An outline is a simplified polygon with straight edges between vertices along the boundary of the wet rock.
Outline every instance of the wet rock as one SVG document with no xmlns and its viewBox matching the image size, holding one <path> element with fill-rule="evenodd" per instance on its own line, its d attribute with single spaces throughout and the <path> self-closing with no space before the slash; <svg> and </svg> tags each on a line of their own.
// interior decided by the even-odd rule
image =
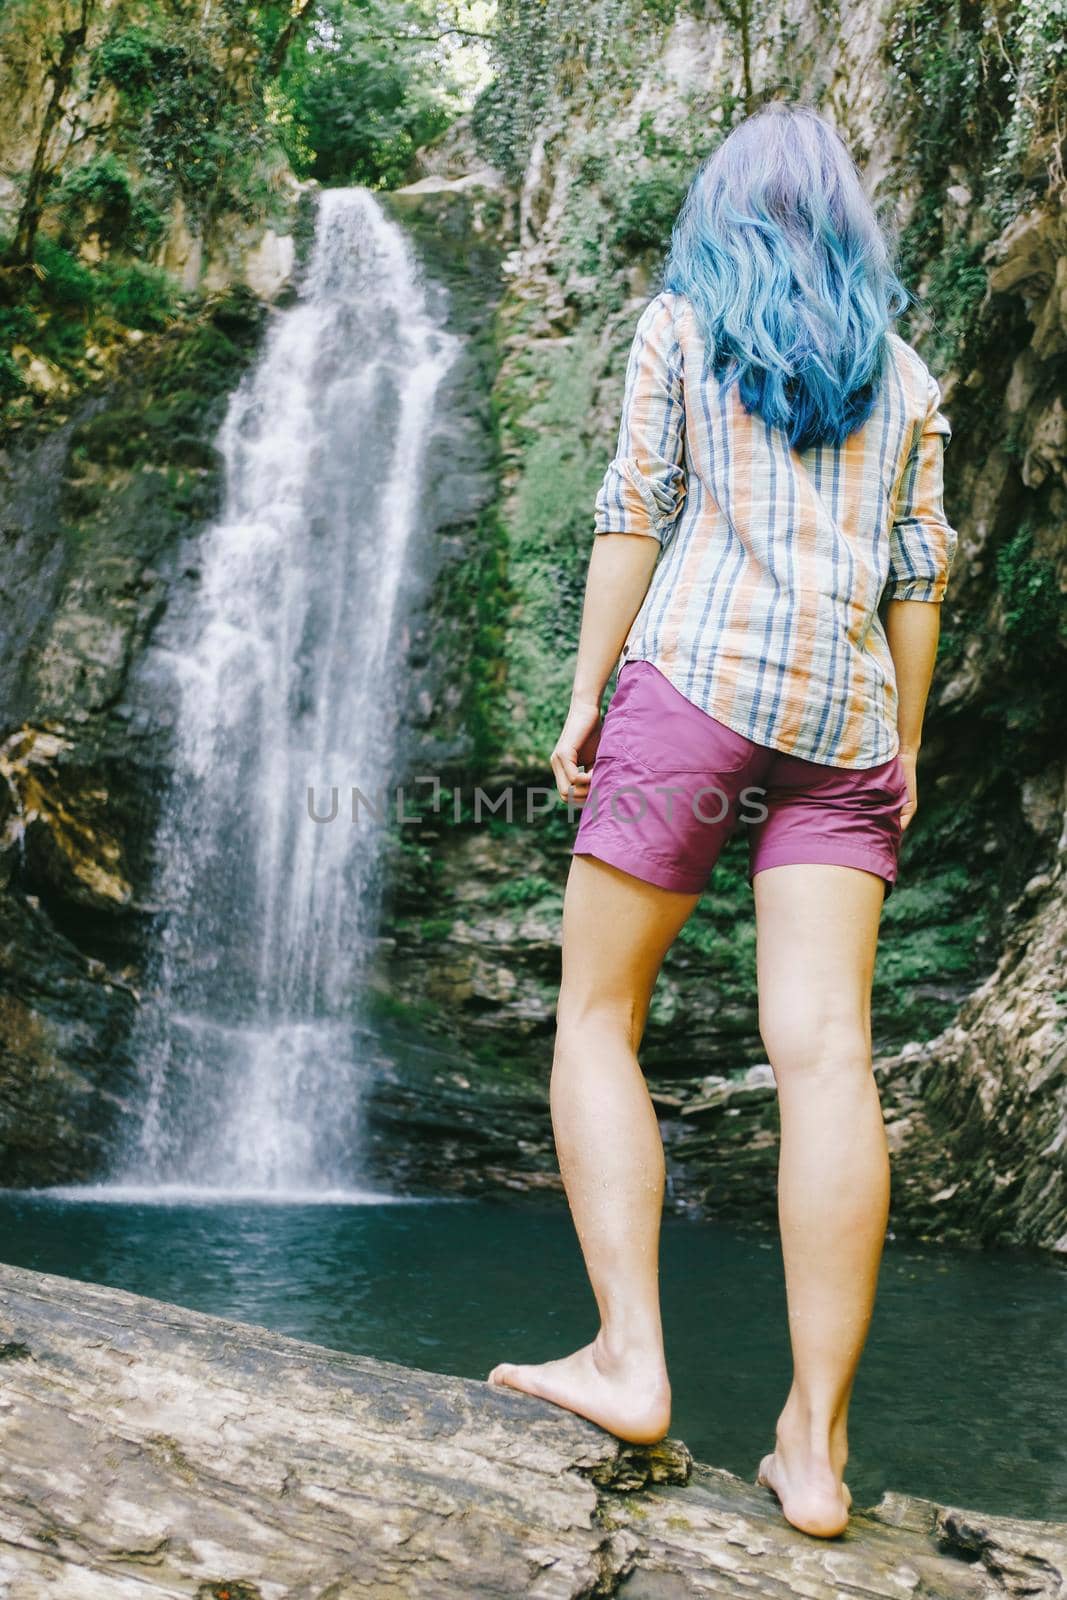
<svg viewBox="0 0 1067 1600">
<path fill-rule="evenodd" d="M 93 1180 L 103 1169 L 114 1145 L 115 1131 L 137 1075 L 125 1048 L 136 1006 L 136 991 L 124 975 L 85 955 L 63 935 L 35 898 L 0 893 L 0 1184 L 21 1186 Z"/>
<path fill-rule="evenodd" d="M 989 288 L 994 293 L 1016 292 L 1024 298 L 1028 315 L 1034 326 L 1031 348 L 1041 361 L 1050 361 L 1067 349 L 1067 258 L 1063 252 L 1067 235 L 1062 214 L 1056 208 L 1036 208 L 1013 220 L 989 249 Z"/>
<path fill-rule="evenodd" d="M 911 1593 L 976 1600 L 1024 1594 L 1040 1600 L 1060 1595 L 1067 1573 L 1067 1526 L 998 1517 L 891 1494 L 869 1509 L 857 1508 L 844 1537 L 814 1540 L 786 1524 L 771 1493 L 693 1460 L 681 1440 L 645 1448 L 628 1445 L 577 1417 L 519 1393 L 333 1351 L 103 1287 L 0 1266 L 0 1349 L 6 1378 L 0 1432 L 5 1458 L 0 1514 L 8 1531 L 0 1553 L 0 1577 L 9 1600 L 36 1600 L 45 1590 L 118 1600 L 184 1594 L 219 1600 L 279 1594 L 351 1600 L 366 1594 L 495 1600 L 616 1595 L 651 1600 L 803 1594 L 815 1600 Z"/>
<path fill-rule="evenodd" d="M 1032 916 L 1010 934 L 996 970 L 962 1006 L 957 1022 L 936 1039 L 879 1064 L 887 1117 L 894 1140 L 898 1207 L 913 1225 L 929 1236 L 1035 1246 L 1067 1253 L 1067 993 L 1062 984 L 1067 965 L 1066 878 L 1061 857 L 1055 869 L 1034 879 L 1026 898 Z"/>
<path fill-rule="evenodd" d="M 61 899 L 105 913 L 120 913 L 130 905 L 133 891 L 126 875 L 122 845 L 111 830 L 108 791 L 84 777 L 75 780 L 62 771 L 61 760 L 75 748 L 72 740 L 54 731 L 24 727 L 10 736 L 0 748 L 0 778 L 6 786 L 6 794 L 0 791 L 0 854 L 18 852 L 32 878 Z"/>
<path fill-rule="evenodd" d="M 151 909 L 141 903 L 149 874 L 158 799 L 168 771 L 171 686 L 142 670 L 143 653 L 166 605 L 180 603 L 187 564 L 182 548 L 218 503 L 218 464 L 210 445 L 230 388 L 256 347 L 263 309 L 244 292 L 215 299 L 189 324 L 135 345 L 119 378 L 54 432 L 27 430 L 0 458 L 0 586 L 4 609 L 0 634 L 0 683 L 5 719 L 0 725 L 0 1183 L 32 1184 L 93 1178 L 103 1171 L 134 1072 L 126 1053 Z"/>
</svg>

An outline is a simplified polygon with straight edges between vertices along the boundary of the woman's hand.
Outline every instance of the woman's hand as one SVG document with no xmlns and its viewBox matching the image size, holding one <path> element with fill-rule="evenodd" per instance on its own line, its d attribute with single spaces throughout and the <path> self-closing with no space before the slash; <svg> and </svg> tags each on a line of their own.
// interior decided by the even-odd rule
<svg viewBox="0 0 1067 1600">
<path fill-rule="evenodd" d="M 564 726 L 551 756 L 551 765 L 560 798 L 581 805 L 589 795 L 590 773 L 599 741 L 601 718 L 599 703 L 572 699 Z M 579 771 L 579 765 L 584 765 L 585 771 Z"/>
<path fill-rule="evenodd" d="M 899 756 L 907 777 L 908 801 L 901 814 L 902 830 L 911 823 L 917 808 L 916 761 L 921 741 L 925 707 L 935 662 L 940 628 L 941 604 L 915 600 L 892 600 L 886 612 L 886 634 L 894 664 L 898 701 Z"/>
<path fill-rule="evenodd" d="M 551 764 L 560 798 L 580 804 L 587 798 L 590 785 L 589 770 L 596 755 L 600 734 L 600 705 L 610 677 L 647 590 L 660 547 L 658 538 L 622 532 L 597 533 L 592 548 L 586 582 L 581 627 L 569 708 L 562 733 L 552 753 Z M 579 764 L 586 766 L 586 773 L 578 772 Z"/>
<path fill-rule="evenodd" d="M 908 795 L 908 800 L 900 816 L 902 830 L 906 829 L 916 813 L 917 807 L 917 783 L 916 774 L 917 752 L 913 751 L 906 751 L 902 747 L 899 751 L 899 758 L 907 779 Z"/>
</svg>

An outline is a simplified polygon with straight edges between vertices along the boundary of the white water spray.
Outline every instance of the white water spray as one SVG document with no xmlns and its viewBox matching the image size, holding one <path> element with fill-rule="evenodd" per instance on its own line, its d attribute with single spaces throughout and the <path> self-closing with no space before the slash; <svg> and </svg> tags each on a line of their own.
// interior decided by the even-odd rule
<svg viewBox="0 0 1067 1600">
<path fill-rule="evenodd" d="M 141 1123 L 115 1182 L 256 1194 L 358 1191 L 358 1107 L 361 1072 L 353 1045 L 353 1004 L 377 915 L 377 833 L 365 819 L 355 825 L 343 800 L 335 821 L 315 823 L 309 815 L 309 788 L 319 814 L 328 814 L 331 786 L 373 794 L 391 780 L 404 669 L 402 628 L 409 579 L 418 570 L 425 456 L 434 428 L 435 395 L 461 341 L 432 317 L 408 241 L 368 191 L 353 188 L 322 193 L 312 260 L 297 304 L 278 314 L 259 361 L 232 398 L 219 442 L 226 466 L 226 510 L 203 538 L 198 598 L 186 637 L 171 653 L 177 703 L 176 767 L 161 826 L 159 899 L 168 908 L 152 993 L 146 999 L 139 1041 L 146 1073 Z"/>
</svg>

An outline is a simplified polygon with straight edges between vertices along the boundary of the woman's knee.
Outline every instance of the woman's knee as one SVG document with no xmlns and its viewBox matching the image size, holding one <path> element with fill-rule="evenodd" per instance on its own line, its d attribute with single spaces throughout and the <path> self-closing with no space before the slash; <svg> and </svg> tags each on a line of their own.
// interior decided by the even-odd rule
<svg viewBox="0 0 1067 1600">
<path fill-rule="evenodd" d="M 627 993 L 590 992 L 585 986 L 561 987 L 556 1009 L 556 1054 L 585 1047 L 592 1033 L 601 1038 L 615 1037 L 636 1050 L 643 1032 L 647 1006 L 640 998 Z"/>
<path fill-rule="evenodd" d="M 824 1017 L 805 1025 L 801 1023 L 790 1026 L 760 1018 L 760 1032 L 772 1066 L 779 1083 L 784 1075 L 825 1076 L 869 1074 L 873 1064 L 868 1030 L 862 1018 L 845 1016 L 836 1018 Z"/>
</svg>

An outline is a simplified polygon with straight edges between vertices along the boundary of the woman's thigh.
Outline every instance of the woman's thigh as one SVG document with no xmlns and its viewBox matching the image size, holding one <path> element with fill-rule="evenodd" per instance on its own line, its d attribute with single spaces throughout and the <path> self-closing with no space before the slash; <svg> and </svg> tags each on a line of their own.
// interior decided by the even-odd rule
<svg viewBox="0 0 1067 1600">
<path fill-rule="evenodd" d="M 777 1074 L 792 1067 L 863 1064 L 870 1059 L 870 1001 L 880 917 L 885 891 L 884 880 L 876 873 L 849 866 L 804 863 L 779 866 L 757 872 L 753 880 L 757 927 L 757 975 L 761 1035 Z"/>
<path fill-rule="evenodd" d="M 701 896 L 657 887 L 592 856 L 573 856 L 564 897 L 562 928 L 562 981 L 557 1015 L 560 1021 L 577 1020 L 594 1011 L 608 1011 L 623 1018 L 636 1049 L 642 1035 L 654 986 L 665 954 Z"/>
</svg>

